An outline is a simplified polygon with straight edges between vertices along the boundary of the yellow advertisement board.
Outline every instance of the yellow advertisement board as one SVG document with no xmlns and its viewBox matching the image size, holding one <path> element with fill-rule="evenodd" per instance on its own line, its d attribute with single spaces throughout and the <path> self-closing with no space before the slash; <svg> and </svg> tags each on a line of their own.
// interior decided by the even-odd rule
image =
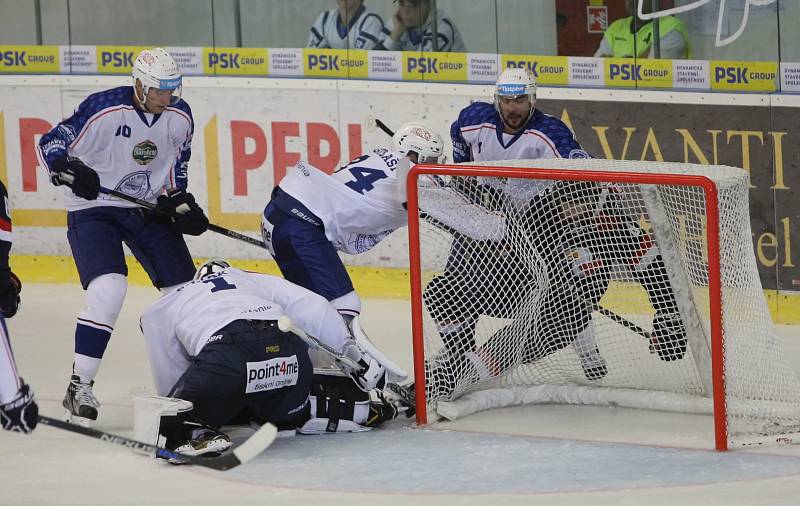
<svg viewBox="0 0 800 506">
<path fill-rule="evenodd" d="M 264 48 L 203 48 L 202 56 L 204 74 L 210 76 L 268 76 L 268 50 Z"/>
<path fill-rule="evenodd" d="M 304 76 L 311 77 L 348 78 L 366 79 L 368 75 L 368 52 L 363 50 L 327 49 L 305 48 L 303 52 L 303 60 Z"/>
<path fill-rule="evenodd" d="M 711 89 L 718 91 L 765 91 L 770 92 L 777 90 L 778 62 L 751 62 L 729 61 L 717 61 L 711 60 L 710 65 Z"/>
<path fill-rule="evenodd" d="M 569 70 L 567 57 L 555 56 L 541 56 L 514 54 L 500 56 L 501 71 L 508 68 L 526 68 L 533 74 L 536 79 L 537 84 L 546 85 L 567 85 L 569 80 Z"/>
<path fill-rule="evenodd" d="M 103 74 L 127 74 L 131 73 L 134 61 L 141 51 L 150 48 L 143 46 L 96 46 L 97 72 Z"/>
<path fill-rule="evenodd" d="M 673 87 L 673 69 L 672 60 L 620 58 L 606 58 L 604 62 L 605 86 L 622 87 L 669 88 Z"/>
<path fill-rule="evenodd" d="M 22 73 L 26 74 L 43 73 L 59 73 L 60 69 L 59 64 L 59 51 L 58 46 L 5 46 L 0 46 L 0 73 Z"/>
<path fill-rule="evenodd" d="M 466 81 L 468 73 L 467 68 L 467 53 L 435 52 L 412 52 L 402 51 L 403 80 L 448 81 Z"/>
</svg>

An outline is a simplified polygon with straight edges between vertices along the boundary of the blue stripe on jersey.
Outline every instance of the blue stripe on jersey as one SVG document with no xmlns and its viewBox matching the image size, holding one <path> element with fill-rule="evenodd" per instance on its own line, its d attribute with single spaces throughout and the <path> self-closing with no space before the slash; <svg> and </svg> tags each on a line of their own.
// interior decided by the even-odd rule
<svg viewBox="0 0 800 506">
<path fill-rule="evenodd" d="M 571 158 L 575 157 L 575 150 L 583 152 L 582 148 L 575 138 L 573 132 L 559 119 L 536 110 L 527 125 L 526 130 L 536 130 L 540 132 L 553 142 L 560 156 L 564 158 Z"/>
<path fill-rule="evenodd" d="M 337 32 L 340 38 L 343 39 L 347 36 L 348 32 L 352 29 L 357 21 L 364 11 L 366 7 L 362 4 L 357 11 L 353 16 L 348 26 L 344 26 L 340 17 L 337 11 L 336 18 L 336 26 Z"/>
<path fill-rule="evenodd" d="M 370 12 L 365 16 L 364 17 L 360 25 L 359 26 L 359 31 L 363 31 L 365 25 L 369 19 L 373 17 L 377 19 L 381 27 L 381 32 L 384 28 L 384 23 L 381 17 L 375 13 Z"/>
<path fill-rule="evenodd" d="M 175 104 L 168 107 L 182 111 L 188 116 L 190 121 L 190 130 L 187 138 L 182 146 L 174 167 L 175 179 L 175 184 L 177 188 L 186 189 L 188 186 L 188 163 L 191 156 L 191 141 L 193 137 L 194 129 L 194 125 L 192 113 L 188 103 L 181 99 Z"/>
<path fill-rule="evenodd" d="M 451 138 L 454 150 L 453 153 L 455 163 L 459 163 L 471 161 L 471 152 L 462 135 L 461 130 L 465 128 L 474 127 L 478 127 L 485 123 L 491 123 L 496 125 L 496 130 L 502 131 L 502 126 L 498 127 L 497 124 L 500 120 L 499 116 L 495 110 L 493 104 L 482 102 L 474 102 L 461 111 L 457 120 L 452 124 L 451 131 Z"/>
</svg>

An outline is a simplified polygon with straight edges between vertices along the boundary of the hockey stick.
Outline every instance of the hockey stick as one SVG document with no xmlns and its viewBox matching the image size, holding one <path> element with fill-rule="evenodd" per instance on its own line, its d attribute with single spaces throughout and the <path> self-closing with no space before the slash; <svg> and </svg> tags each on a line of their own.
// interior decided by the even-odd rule
<svg viewBox="0 0 800 506">
<path fill-rule="evenodd" d="M 98 430 L 69 423 L 55 418 L 39 415 L 38 420 L 40 424 L 46 425 L 95 438 L 102 441 L 126 447 L 138 452 L 168 459 L 175 459 L 193 465 L 197 465 L 221 471 L 229 470 L 251 460 L 269 446 L 276 438 L 277 430 L 274 425 L 266 423 L 254 434 L 243 443 L 217 457 L 192 456 L 168 450 L 164 448 Z"/>
<path fill-rule="evenodd" d="M 108 188 L 100 187 L 100 193 L 106 194 L 122 200 L 137 204 L 141 207 L 155 211 L 165 215 L 171 216 L 170 213 L 159 210 L 155 204 Z M 208 230 L 236 239 L 240 240 L 259 247 L 266 249 L 266 245 L 260 240 L 234 231 L 209 222 Z"/>
<path fill-rule="evenodd" d="M 144 208 L 155 211 L 163 215 L 172 216 L 171 213 L 159 210 L 155 204 L 126 194 L 118 191 L 106 188 L 101 186 L 99 190 L 100 193 L 112 196 L 119 199 L 136 204 Z M 267 249 L 266 245 L 260 240 L 211 223 L 209 223 L 208 229 L 212 231 L 232 238 L 237 239 L 262 248 Z M 74 179 L 72 174 L 60 173 L 58 178 L 70 184 Z M 186 203 L 179 207 L 187 206 Z"/>
<path fill-rule="evenodd" d="M 394 136 L 394 131 L 393 131 L 384 123 L 379 119 L 375 117 L 375 122 L 376 126 L 380 128 L 383 132 L 392 137 Z"/>
<path fill-rule="evenodd" d="M 361 371 L 364 367 L 356 361 L 337 351 L 317 338 L 308 334 L 298 327 L 294 325 L 290 319 L 286 316 L 282 316 L 277 320 L 278 327 L 283 333 L 291 332 L 299 337 L 313 349 L 318 349 L 326 353 L 330 356 L 337 362 L 354 371 Z"/>
</svg>

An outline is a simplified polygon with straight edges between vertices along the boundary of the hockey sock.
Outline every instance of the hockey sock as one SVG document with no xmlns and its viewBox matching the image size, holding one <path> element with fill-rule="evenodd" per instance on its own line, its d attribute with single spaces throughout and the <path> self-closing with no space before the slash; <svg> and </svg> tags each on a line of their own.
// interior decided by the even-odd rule
<svg viewBox="0 0 800 506">
<path fill-rule="evenodd" d="M 124 275 L 112 273 L 102 275 L 91 281 L 87 288 L 86 305 L 78 316 L 75 334 L 75 350 L 74 373 L 80 376 L 82 381 L 87 382 L 94 379 L 108 343 L 127 291 L 127 281 Z"/>
</svg>

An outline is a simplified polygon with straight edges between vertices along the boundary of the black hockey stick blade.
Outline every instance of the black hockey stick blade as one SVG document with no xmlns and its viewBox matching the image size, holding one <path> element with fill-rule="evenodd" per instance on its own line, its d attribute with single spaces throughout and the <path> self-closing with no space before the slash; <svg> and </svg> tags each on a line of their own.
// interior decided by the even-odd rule
<svg viewBox="0 0 800 506">
<path fill-rule="evenodd" d="M 267 249 L 266 245 L 260 240 L 244 234 L 239 233 L 209 222 L 208 230 L 257 246 L 264 249 Z M 119 191 L 101 187 L 100 193 L 112 196 L 119 199 L 134 203 L 144 208 L 157 211 L 156 205 L 150 202 L 126 194 Z M 168 215 L 170 213 L 163 213 Z"/>
<path fill-rule="evenodd" d="M 597 311 L 608 318 L 647 339 L 651 341 L 651 333 L 625 318 L 615 313 L 608 309 L 601 306 L 597 306 Z"/>
<path fill-rule="evenodd" d="M 394 131 L 391 129 L 384 123 L 379 119 L 375 117 L 375 124 L 385 133 L 391 137 L 394 136 Z"/>
<path fill-rule="evenodd" d="M 176 459 L 188 464 L 201 466 L 221 471 L 229 470 L 251 460 L 269 446 L 276 439 L 277 431 L 275 426 L 269 423 L 265 424 L 254 434 L 244 442 L 216 457 L 189 456 L 157 446 L 94 429 L 66 422 L 58 419 L 40 415 L 38 419 L 39 423 L 45 425 L 92 437 L 106 442 L 126 447 L 138 452 L 169 459 Z"/>
</svg>

